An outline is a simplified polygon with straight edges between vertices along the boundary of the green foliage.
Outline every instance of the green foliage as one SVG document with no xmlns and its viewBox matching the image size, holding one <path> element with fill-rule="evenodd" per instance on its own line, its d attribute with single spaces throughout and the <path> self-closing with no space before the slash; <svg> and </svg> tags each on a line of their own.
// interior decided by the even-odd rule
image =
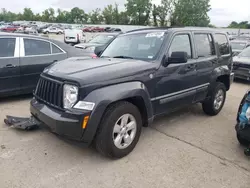
<svg viewBox="0 0 250 188">
<path fill-rule="evenodd" d="M 149 20 L 152 6 L 151 0 L 127 0 L 127 3 L 125 4 L 127 15 L 129 18 L 129 23 L 127 24 L 138 25 L 147 25 L 149 24 Z"/>
<path fill-rule="evenodd" d="M 210 0 L 179 0 L 174 3 L 175 10 L 174 11 L 171 19 L 172 25 L 181 26 L 201 26 L 205 27 L 209 25 L 210 21 L 208 14 L 207 14 L 210 10 Z"/>
<path fill-rule="evenodd" d="M 245 29 L 250 29 L 250 23 L 247 21 L 243 21 L 239 23 L 238 23 L 234 21 L 232 22 L 231 23 L 228 27 L 228 28 L 232 28 Z"/>
<path fill-rule="evenodd" d="M 0 12 L 0 21 L 6 21 L 8 22 L 17 20 L 38 21 L 48 22 L 67 23 L 88 24 L 86 23 L 95 24 L 103 24 L 142 25 L 167 26 L 171 23 L 171 25 L 182 26 L 211 26 L 209 18 L 207 14 L 210 9 L 209 0 L 161 0 L 161 4 L 159 5 L 152 4 L 152 0 L 127 0 L 125 4 L 125 11 L 119 11 L 117 4 L 107 6 L 102 10 L 98 8 L 88 13 L 78 7 L 74 7 L 69 11 L 59 9 L 55 10 L 53 8 L 49 8 L 43 11 L 41 14 L 37 13 L 36 14 L 29 8 L 24 8 L 23 13 L 13 13 L 2 8 Z M 239 27 L 239 24 L 233 21 L 230 27 Z M 241 27 L 248 27 L 247 23 L 240 23 Z"/>
</svg>

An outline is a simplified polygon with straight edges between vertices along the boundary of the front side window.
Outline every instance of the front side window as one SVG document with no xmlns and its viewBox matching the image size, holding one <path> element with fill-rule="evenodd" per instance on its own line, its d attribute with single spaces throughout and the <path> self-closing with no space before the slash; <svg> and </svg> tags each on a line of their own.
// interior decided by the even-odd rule
<svg viewBox="0 0 250 188">
<path fill-rule="evenodd" d="M 225 55 L 230 54 L 229 43 L 225 34 L 216 34 L 214 35 L 215 41 L 216 42 L 217 42 L 219 46 L 219 50 L 221 55 Z"/>
<path fill-rule="evenodd" d="M 169 51 L 169 55 L 170 57 L 173 52 L 186 52 L 188 55 L 188 59 L 191 59 L 192 58 L 192 54 L 190 38 L 188 34 L 181 34 L 176 36 L 175 36 L 171 44 Z"/>
<path fill-rule="evenodd" d="M 152 32 L 150 33 L 130 34 L 117 37 L 106 49 L 103 53 L 101 57 L 126 58 L 137 59 L 141 60 L 150 61 L 156 58 L 160 50 L 164 40 L 165 34 L 164 32 Z"/>
<path fill-rule="evenodd" d="M 24 39 L 25 56 L 36 55 L 42 55 L 51 54 L 51 52 L 50 43 L 45 41 L 33 39 Z"/>
<path fill-rule="evenodd" d="M 212 48 L 213 44 L 212 41 L 209 41 L 213 39 L 211 37 L 210 39 L 208 34 L 195 34 L 194 37 L 196 45 L 197 55 L 199 57 L 208 57 L 212 55 L 214 55 L 211 46 Z"/>
<path fill-rule="evenodd" d="M 16 42 L 16 38 L 0 38 L 0 57 L 14 57 L 15 47 Z"/>
</svg>

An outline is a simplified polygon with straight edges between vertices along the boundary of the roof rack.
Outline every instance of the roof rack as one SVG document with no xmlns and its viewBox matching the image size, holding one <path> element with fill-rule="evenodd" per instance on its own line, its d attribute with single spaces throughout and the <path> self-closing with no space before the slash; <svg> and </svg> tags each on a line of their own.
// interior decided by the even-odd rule
<svg viewBox="0 0 250 188">
<path fill-rule="evenodd" d="M 175 26 L 173 27 L 156 27 L 142 28 L 138 29 L 130 30 L 125 33 L 128 33 L 137 31 L 150 30 L 165 30 L 173 28 L 184 28 L 182 27 Z"/>
</svg>

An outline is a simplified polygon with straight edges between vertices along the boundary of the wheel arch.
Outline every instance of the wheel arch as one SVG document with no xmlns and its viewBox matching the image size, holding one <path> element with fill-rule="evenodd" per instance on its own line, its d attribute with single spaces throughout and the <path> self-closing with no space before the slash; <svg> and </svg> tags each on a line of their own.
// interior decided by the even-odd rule
<svg viewBox="0 0 250 188">
<path fill-rule="evenodd" d="M 122 101 L 126 101 L 131 103 L 135 105 L 139 110 L 142 116 L 143 124 L 145 127 L 152 122 L 153 118 L 153 109 L 149 94 L 145 85 L 141 82 L 126 82 L 128 83 L 123 83 L 109 86 L 95 90 L 93 91 L 84 98 L 84 101 L 91 102 L 95 102 L 95 107 L 92 112 L 88 125 L 84 133 L 82 138 L 87 142 L 92 142 L 98 128 L 102 119 L 102 117 L 106 109 L 115 103 Z"/>
</svg>

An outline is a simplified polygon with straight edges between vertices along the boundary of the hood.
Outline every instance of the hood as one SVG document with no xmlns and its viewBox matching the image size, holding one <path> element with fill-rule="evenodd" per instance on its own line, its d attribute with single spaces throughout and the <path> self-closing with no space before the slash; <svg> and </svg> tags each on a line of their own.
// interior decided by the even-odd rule
<svg viewBox="0 0 250 188">
<path fill-rule="evenodd" d="M 250 68 L 250 58 L 248 57 L 243 57 L 235 56 L 233 59 L 233 63 L 234 69 L 243 68 Z"/>
<path fill-rule="evenodd" d="M 44 74 L 52 77 L 56 77 L 62 80 L 71 80 L 76 81 L 83 85 L 110 80 L 134 76 L 148 72 L 154 71 L 157 67 L 156 63 L 137 60 L 129 59 L 107 58 L 98 58 L 94 59 L 86 57 L 73 57 L 75 58 L 70 58 L 53 64 L 44 71 Z"/>
<path fill-rule="evenodd" d="M 75 45 L 75 47 L 79 47 L 85 49 L 88 47 L 95 47 L 104 45 L 105 44 L 93 43 L 83 43 Z"/>
<path fill-rule="evenodd" d="M 241 63 L 245 63 L 250 64 L 250 57 L 245 57 L 235 56 L 233 59 L 234 64 L 236 62 Z"/>
</svg>

